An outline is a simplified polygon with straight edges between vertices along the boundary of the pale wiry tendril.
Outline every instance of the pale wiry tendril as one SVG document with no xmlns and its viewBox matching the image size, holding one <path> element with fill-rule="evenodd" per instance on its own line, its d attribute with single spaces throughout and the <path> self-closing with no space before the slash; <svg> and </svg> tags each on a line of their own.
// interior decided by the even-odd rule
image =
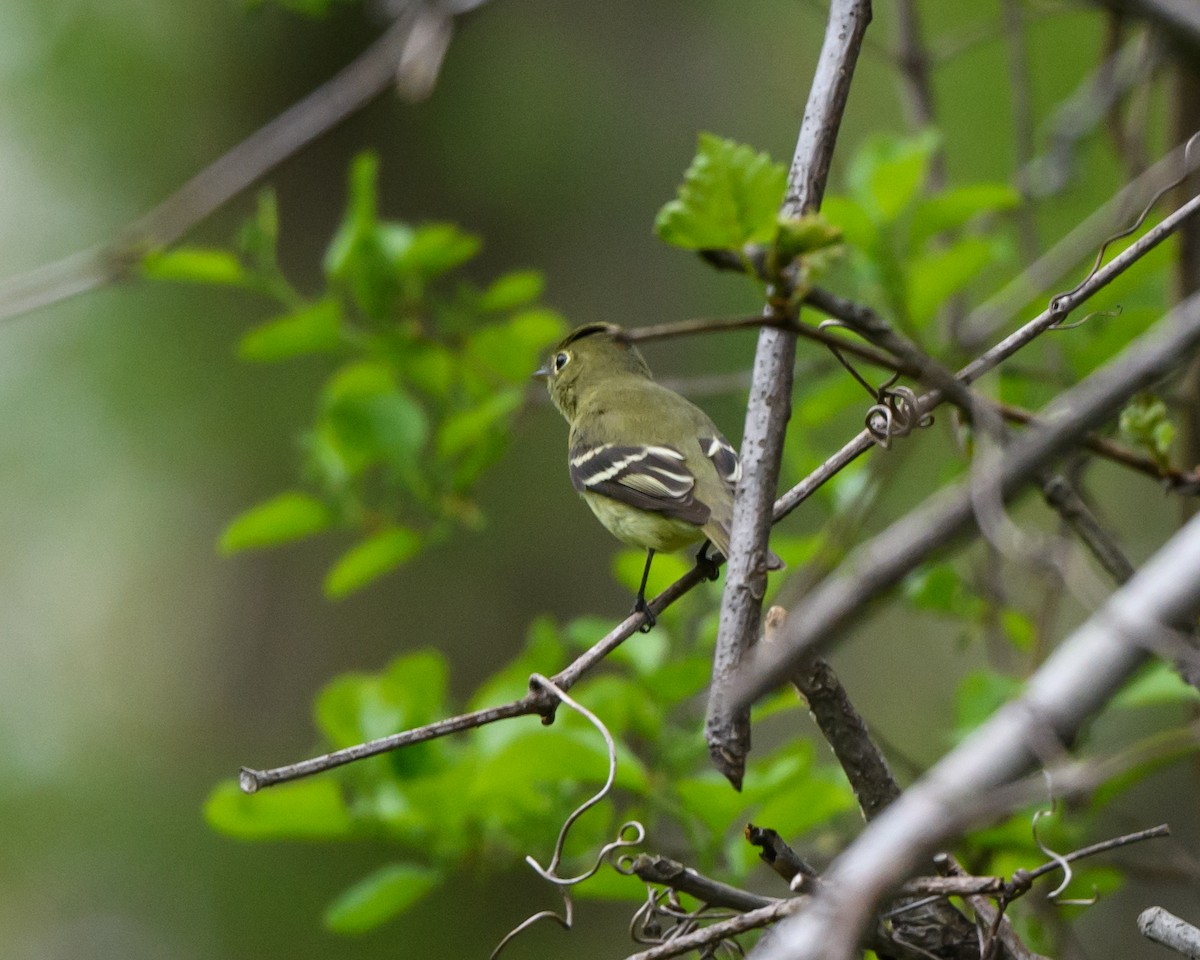
<svg viewBox="0 0 1200 960">
<path fill-rule="evenodd" d="M 1068 323 L 1059 323 L 1054 326 L 1049 328 L 1049 331 L 1061 331 L 1072 330 L 1082 326 L 1095 317 L 1118 318 L 1122 312 L 1122 306 L 1118 305 L 1108 310 L 1097 310 L 1089 313 L 1079 320 Z"/>
<path fill-rule="evenodd" d="M 909 387 L 896 387 L 900 374 L 894 374 L 878 387 L 874 387 L 865 379 L 836 346 L 827 342 L 826 346 L 840 363 L 876 402 L 867 411 L 864 425 L 875 441 L 885 449 L 889 449 L 892 438 L 908 436 L 914 429 L 928 427 L 934 422 L 931 414 L 922 415 L 916 395 Z M 845 329 L 857 333 L 852 327 L 837 319 L 828 319 L 819 323 L 818 330 L 822 332 L 831 328 Z"/>
<path fill-rule="evenodd" d="M 1060 293 L 1051 298 L 1049 305 L 1051 313 L 1065 315 L 1069 312 L 1071 299 L 1089 283 L 1099 270 L 1108 249 L 1113 243 L 1132 234 L 1139 229 L 1151 211 L 1161 198 L 1183 182 L 1194 165 L 1191 154 L 1194 146 L 1200 141 L 1200 130 L 1190 137 L 1185 146 L 1182 170 L 1178 177 L 1164 186 L 1153 196 L 1133 223 L 1123 230 L 1109 236 L 1100 247 L 1092 267 L 1088 274 L 1072 289 Z"/>
<path fill-rule="evenodd" d="M 609 767 L 606 781 L 599 791 L 574 810 L 566 819 L 559 833 L 549 865 L 544 868 L 533 856 L 526 856 L 525 860 L 542 878 L 559 887 L 563 898 L 563 914 L 545 910 L 534 914 L 507 933 L 491 954 L 490 960 L 494 960 L 509 942 L 526 929 L 543 920 L 553 920 L 565 929 L 570 929 L 573 922 L 573 902 L 568 888 L 593 876 L 613 851 L 642 843 L 645 837 L 645 828 L 638 821 L 629 821 L 621 826 L 615 839 L 604 845 L 598 853 L 592 867 L 578 876 L 567 878 L 559 876 L 558 872 L 567 835 L 570 829 L 583 814 L 604 799 L 610 792 L 615 781 L 617 762 L 615 741 L 606 727 L 597 716 L 572 698 L 550 680 L 539 674 L 533 674 L 530 679 L 531 686 L 539 686 L 554 694 L 561 702 L 584 717 L 601 733 L 607 748 Z M 619 861 L 629 859 L 624 855 Z"/>
<path fill-rule="evenodd" d="M 639 945 L 658 946 L 694 932 L 705 922 L 726 920 L 738 915 L 734 911 L 712 909 L 705 902 L 690 910 L 683 905 L 676 890 L 669 888 L 656 888 L 652 883 L 646 883 L 646 898 L 631 918 L 629 926 L 630 939 Z M 744 957 L 744 951 L 736 940 L 728 939 L 704 946 L 703 957 Z M 613 863 L 616 870 L 628 876 L 635 876 L 633 859 L 626 854 Z"/>
</svg>

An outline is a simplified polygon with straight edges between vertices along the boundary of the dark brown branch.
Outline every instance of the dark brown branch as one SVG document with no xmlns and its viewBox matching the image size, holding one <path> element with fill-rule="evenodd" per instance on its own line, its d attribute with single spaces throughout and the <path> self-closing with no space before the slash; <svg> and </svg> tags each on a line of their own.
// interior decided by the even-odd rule
<svg viewBox="0 0 1200 960">
<path fill-rule="evenodd" d="M 1177 41 L 1183 43 L 1194 51 L 1200 51 L 1200 7 L 1188 0 L 1098 0 L 1099 3 L 1112 9 L 1147 21 L 1162 29 Z"/>
<path fill-rule="evenodd" d="M 1200 475 L 1194 470 L 1188 474 L 1175 468 L 1161 465 L 1150 457 L 1098 434 L 1089 434 L 1081 445 L 1099 456 L 1164 483 L 1167 489 L 1185 494 L 1200 494 Z M 1024 425 L 1041 426 L 1044 422 L 1031 412 L 1012 405 L 997 403 L 997 409 L 1006 420 Z"/>
<path fill-rule="evenodd" d="M 1083 544 L 1118 585 L 1126 583 L 1133 575 L 1134 567 L 1120 549 L 1113 538 L 1062 475 L 1054 474 L 1043 477 L 1042 484 L 1043 497 L 1049 505 L 1054 508 Z"/>
<path fill-rule="evenodd" d="M 759 858 L 788 883 L 792 890 L 803 893 L 811 892 L 813 885 L 817 878 L 816 870 L 796 852 L 791 846 L 786 843 L 777 831 L 769 827 L 760 827 L 751 823 L 746 825 L 744 834 L 747 842 L 759 849 Z"/>
<path fill-rule="evenodd" d="M 790 415 L 796 335 L 784 330 L 767 328 L 760 331 L 743 434 L 741 457 L 743 472 L 734 500 L 727 574 L 723 596 L 705 730 L 710 756 L 715 766 L 740 790 L 750 741 L 749 711 L 729 707 L 728 692 L 733 674 L 758 632 L 766 583 L 768 541 L 787 421 Z M 834 0 L 802 123 L 780 214 L 790 219 L 819 208 L 863 36 L 872 14 L 869 0 Z M 772 291 L 766 311 L 779 321 L 792 318 L 788 290 Z"/>
<path fill-rule="evenodd" d="M 865 818 L 868 822 L 900 795 L 900 788 L 884 756 L 872 739 L 865 722 L 849 698 L 830 665 L 819 656 L 803 662 L 788 679 L 807 704 L 810 712 L 846 775 Z M 764 649 L 769 649 L 777 643 L 777 635 L 786 622 L 787 611 L 776 605 L 770 609 L 765 618 Z"/>
<path fill-rule="evenodd" d="M 697 871 L 667 857 L 641 854 L 634 859 L 630 871 L 645 882 L 660 884 L 689 895 L 710 906 L 745 911 L 760 909 L 777 903 L 779 899 L 762 896 L 707 877 Z"/>
</svg>

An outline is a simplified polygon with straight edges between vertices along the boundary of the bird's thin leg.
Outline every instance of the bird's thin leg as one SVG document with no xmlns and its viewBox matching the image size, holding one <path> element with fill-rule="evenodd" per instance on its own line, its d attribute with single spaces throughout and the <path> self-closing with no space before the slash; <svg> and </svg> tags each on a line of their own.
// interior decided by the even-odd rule
<svg viewBox="0 0 1200 960">
<path fill-rule="evenodd" d="M 717 580 L 719 576 L 719 566 L 716 559 L 708 556 L 708 550 L 712 545 L 711 541 L 706 539 L 702 545 L 696 556 L 696 564 L 706 578 L 711 581 Z"/>
<path fill-rule="evenodd" d="M 639 629 L 642 633 L 647 633 L 656 625 L 656 619 L 646 603 L 645 592 L 652 561 L 655 551 L 652 547 L 647 550 L 647 557 L 640 584 L 635 601 L 633 612 L 636 613 L 640 612 L 644 615 L 645 621 Z"/>
</svg>

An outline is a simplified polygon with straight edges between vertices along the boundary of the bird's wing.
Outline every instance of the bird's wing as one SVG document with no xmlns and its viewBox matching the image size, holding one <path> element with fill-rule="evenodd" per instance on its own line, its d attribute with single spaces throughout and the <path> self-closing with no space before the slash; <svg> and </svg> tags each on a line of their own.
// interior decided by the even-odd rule
<svg viewBox="0 0 1200 960">
<path fill-rule="evenodd" d="M 704 524 L 710 516 L 710 508 L 694 498 L 695 478 L 686 465 L 684 454 L 670 447 L 658 445 L 633 445 L 598 444 L 576 446 L 569 452 L 569 467 L 572 483 L 577 491 L 597 493 L 637 508 L 700 525 Z"/>
<path fill-rule="evenodd" d="M 737 453 L 724 437 L 717 435 L 709 437 L 699 437 L 699 443 L 702 451 L 714 464 L 719 475 L 731 490 L 735 488 L 741 477 L 741 465 Z"/>
</svg>

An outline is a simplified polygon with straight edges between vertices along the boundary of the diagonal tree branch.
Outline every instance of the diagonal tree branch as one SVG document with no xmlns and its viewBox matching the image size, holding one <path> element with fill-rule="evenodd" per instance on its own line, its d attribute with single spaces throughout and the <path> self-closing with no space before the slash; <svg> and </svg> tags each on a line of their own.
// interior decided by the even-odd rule
<svg viewBox="0 0 1200 960">
<path fill-rule="evenodd" d="M 768 327 L 760 331 L 742 442 L 743 477 L 735 496 L 731 529 L 729 564 L 724 588 L 705 731 L 712 762 L 740 790 L 750 739 L 749 712 L 729 708 L 727 692 L 733 672 L 758 633 L 766 579 L 768 538 L 786 426 L 790 413 L 796 337 L 791 331 Z M 819 207 L 858 54 L 871 14 L 870 0 L 834 0 L 790 171 L 781 216 L 791 218 Z M 766 311 L 780 320 L 792 319 L 789 291 L 774 291 Z"/>
<path fill-rule="evenodd" d="M 753 955 L 763 960 L 804 957 L 808 960 L 848 960 L 877 903 L 919 864 L 920 858 L 961 829 L 966 815 L 1042 759 L 1047 748 L 1067 745 L 1083 724 L 1103 706 L 1147 656 L 1141 640 L 1194 623 L 1200 612 L 1200 518 L 1194 518 L 1145 564 L 1143 568 L 1057 650 L 1030 681 L 1026 693 L 997 712 L 870 825 L 825 874 L 826 881 L 810 907 L 796 922 L 783 924 Z M 1190 301 L 1191 326 L 1199 330 L 1197 302 Z"/>
<path fill-rule="evenodd" d="M 789 618 L 776 646 L 770 651 L 759 650 L 740 671 L 735 696 L 742 707 L 787 680 L 803 659 L 830 644 L 835 633 L 858 618 L 870 600 L 895 583 L 933 553 L 965 533 L 976 523 L 976 495 L 980 492 L 966 484 L 930 499 L 926 505 L 894 524 L 863 547 L 855 572 L 825 581 Z M 1159 335 L 1150 343 L 1138 343 L 1073 389 L 1061 395 L 1048 407 L 1046 427 L 1025 433 L 1009 446 L 990 491 L 1007 502 L 1057 457 L 1080 442 L 1087 432 L 1110 418 L 1120 404 L 1140 390 L 1148 387 L 1176 368 L 1200 346 L 1200 297 L 1199 293 L 1185 301 L 1156 326 Z"/>
</svg>

